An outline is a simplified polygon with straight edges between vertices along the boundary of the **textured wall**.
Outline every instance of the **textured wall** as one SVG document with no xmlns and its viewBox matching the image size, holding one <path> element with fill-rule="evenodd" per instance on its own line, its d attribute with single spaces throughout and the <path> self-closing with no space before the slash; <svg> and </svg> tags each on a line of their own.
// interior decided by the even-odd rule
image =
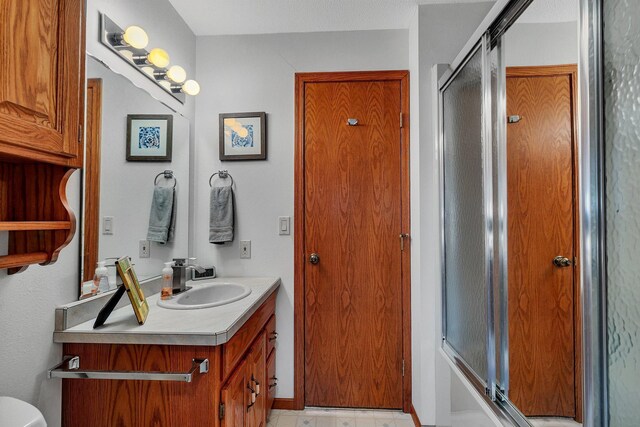
<svg viewBox="0 0 640 427">
<path fill-rule="evenodd" d="M 604 1 L 605 101 L 605 129 L 607 244 L 609 363 L 609 398 L 611 427 L 627 427 L 637 425 L 640 418 L 640 406 L 637 401 L 640 390 L 640 265 L 638 261 L 640 255 L 640 188 L 640 99 L 638 93 L 640 89 L 640 28 L 636 22 L 640 12 L 640 3 L 636 0 Z"/>
</svg>

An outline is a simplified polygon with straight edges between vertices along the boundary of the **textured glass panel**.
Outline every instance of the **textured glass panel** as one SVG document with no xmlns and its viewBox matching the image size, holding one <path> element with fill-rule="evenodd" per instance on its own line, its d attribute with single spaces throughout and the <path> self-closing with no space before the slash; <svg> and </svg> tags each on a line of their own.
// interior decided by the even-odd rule
<svg viewBox="0 0 640 427">
<path fill-rule="evenodd" d="M 446 297 L 446 340 L 481 378 L 487 380 L 487 317 L 486 308 L 487 290 L 485 282 L 485 254 L 484 243 L 485 229 L 483 203 L 482 105 L 481 64 L 481 51 L 478 49 L 443 93 L 444 170 L 445 287 Z"/>
<path fill-rule="evenodd" d="M 638 399 L 640 392 L 640 131 L 640 27 L 637 22 L 640 15 L 640 2 L 636 0 L 609 0 L 603 2 L 604 12 L 605 122 L 607 261 L 608 307 L 609 393 L 610 427 L 627 427 L 640 425 L 640 406 Z"/>
</svg>

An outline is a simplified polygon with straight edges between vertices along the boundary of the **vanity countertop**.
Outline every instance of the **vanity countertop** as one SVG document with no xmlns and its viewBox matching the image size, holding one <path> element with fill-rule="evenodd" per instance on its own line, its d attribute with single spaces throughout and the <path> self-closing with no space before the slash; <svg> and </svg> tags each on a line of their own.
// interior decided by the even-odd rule
<svg viewBox="0 0 640 427">
<path fill-rule="evenodd" d="M 157 293 L 147 297 L 149 313 L 144 325 L 139 325 L 135 317 L 132 307 L 128 305 L 114 310 L 105 324 L 97 329 L 92 329 L 95 318 L 67 328 L 57 325 L 53 337 L 55 343 L 145 344 L 172 345 L 191 345 L 214 346 L 226 343 L 281 284 L 280 278 L 266 277 L 226 277 L 207 280 L 207 283 L 216 282 L 220 283 L 229 282 L 243 284 L 251 289 L 251 293 L 241 300 L 221 306 L 194 310 L 178 310 L 162 308 L 156 304 L 161 294 Z M 67 310 L 69 306 L 60 306 L 56 310 Z M 198 286 L 200 282 L 190 282 L 190 286 Z M 123 299 L 129 298 L 125 295 Z"/>
</svg>

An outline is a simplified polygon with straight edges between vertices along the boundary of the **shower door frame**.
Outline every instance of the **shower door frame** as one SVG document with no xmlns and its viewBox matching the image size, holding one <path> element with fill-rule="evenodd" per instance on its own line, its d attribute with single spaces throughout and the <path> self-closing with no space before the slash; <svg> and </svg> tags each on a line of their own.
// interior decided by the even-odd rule
<svg viewBox="0 0 640 427">
<path fill-rule="evenodd" d="M 583 394 L 582 413 L 584 427 L 608 427 L 606 296 L 604 173 L 603 77 L 602 0 L 580 0 L 578 82 L 578 103 L 580 110 L 578 117 L 580 251 L 578 267 L 580 271 L 579 292 L 582 311 L 582 372 Z M 491 280 L 498 280 L 501 291 L 505 296 L 507 267 L 506 249 L 501 247 L 506 243 L 505 198 L 506 180 L 504 150 L 500 151 L 502 143 L 498 140 L 498 183 L 493 183 L 490 172 L 484 174 L 484 184 L 496 189 L 499 202 L 495 216 L 485 199 L 486 237 L 493 239 L 493 221 L 498 229 L 498 246 L 493 253 L 492 243 L 485 237 L 486 268 L 488 311 L 487 351 L 488 379 L 482 379 L 446 341 L 446 289 L 444 217 L 444 163 L 443 92 L 477 48 L 483 49 L 483 111 L 491 111 L 491 102 L 490 69 L 487 65 L 492 45 L 499 45 L 504 32 L 533 0 L 498 0 L 485 19 L 438 82 L 438 137 L 440 208 L 442 292 L 442 349 L 454 364 L 479 392 L 494 413 L 505 425 L 530 426 L 529 422 L 508 399 L 508 341 L 505 337 L 505 315 L 500 321 L 501 331 L 499 343 L 501 359 L 498 368 L 496 357 L 496 342 L 493 312 L 496 301 L 492 299 L 494 284 Z M 503 74 L 504 59 L 498 51 L 497 115 L 506 112 L 506 101 L 500 98 L 505 92 Z M 483 114 L 483 153 L 491 153 L 492 114 Z M 506 383 L 507 387 L 501 388 L 497 378 L 497 368 Z M 499 138 L 506 142 L 506 130 L 496 129 Z"/>
</svg>

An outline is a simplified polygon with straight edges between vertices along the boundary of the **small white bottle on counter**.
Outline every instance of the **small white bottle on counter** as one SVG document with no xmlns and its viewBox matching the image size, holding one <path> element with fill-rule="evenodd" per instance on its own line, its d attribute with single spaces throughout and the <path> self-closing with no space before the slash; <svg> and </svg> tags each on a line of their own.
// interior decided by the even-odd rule
<svg viewBox="0 0 640 427">
<path fill-rule="evenodd" d="M 109 287 L 108 270 L 106 266 L 106 261 L 99 261 L 96 268 L 94 278 L 94 288 L 95 286 L 100 293 L 109 291 L 110 285 Z"/>
<path fill-rule="evenodd" d="M 170 299 L 172 297 L 173 289 L 173 271 L 172 267 L 174 263 L 172 262 L 166 262 L 164 267 L 162 271 L 162 280 L 161 299 L 164 300 Z"/>
</svg>

